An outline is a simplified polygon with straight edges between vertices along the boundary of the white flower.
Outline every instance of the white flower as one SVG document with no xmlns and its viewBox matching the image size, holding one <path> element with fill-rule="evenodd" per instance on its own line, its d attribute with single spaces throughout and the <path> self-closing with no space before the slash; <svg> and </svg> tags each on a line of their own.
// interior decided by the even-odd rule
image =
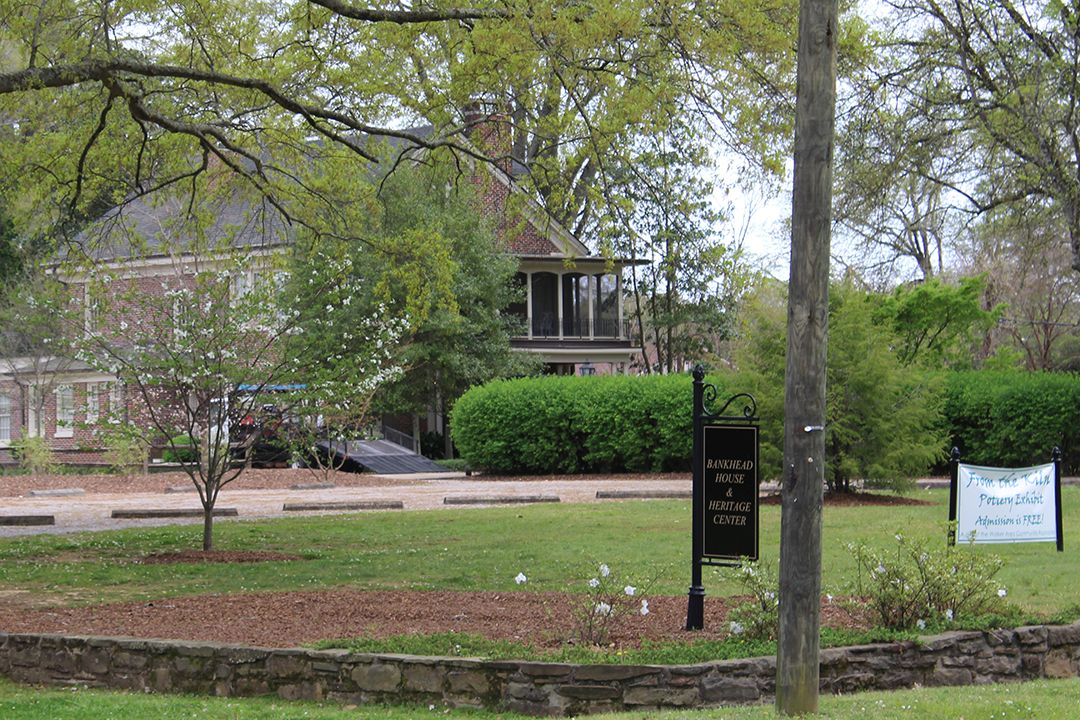
<svg viewBox="0 0 1080 720">
<path fill-rule="evenodd" d="M 874 574 L 883 574 L 886 572 L 886 568 L 883 564 L 879 564 L 875 570 L 874 569 Z"/>
<path fill-rule="evenodd" d="M 950 609 L 946 609 L 945 614 L 946 619 L 950 622 L 953 621 L 954 617 L 954 613 L 953 609 L 949 608 Z"/>
<path fill-rule="evenodd" d="M 591 588 L 595 588 L 599 586 L 601 581 L 597 578 L 591 578 L 588 583 Z"/>
<path fill-rule="evenodd" d="M 739 623 L 735 621 L 730 621 L 729 627 L 731 634 L 736 635 L 741 635 L 744 631 L 744 627 Z"/>
<path fill-rule="evenodd" d="M 895 539 L 899 542 L 903 542 L 903 537 L 901 533 L 897 533 L 894 535 Z"/>
<path fill-rule="evenodd" d="M 606 577 L 610 575 L 610 568 L 605 564 L 601 564 L 599 570 L 600 576 Z"/>
<path fill-rule="evenodd" d="M 624 593 L 628 596 L 634 596 L 636 592 L 636 588 L 628 584 L 624 589 Z"/>
<path fill-rule="evenodd" d="M 826 594 L 826 598 L 828 603 L 832 603 L 834 598 L 835 597 L 831 594 Z"/>
<path fill-rule="evenodd" d="M 923 630 L 926 628 L 926 624 L 925 620 L 921 619 L 917 619 L 916 625 L 919 630 Z"/>
<path fill-rule="evenodd" d="M 522 573 L 519 572 L 517 576 L 516 575 L 514 579 L 517 585 L 523 584 L 527 581 L 527 577 Z"/>
<path fill-rule="evenodd" d="M 649 614 L 648 599 L 642 599 L 641 603 L 640 614 L 644 616 Z"/>
<path fill-rule="evenodd" d="M 594 607 L 594 614 L 599 615 L 606 615 L 610 614 L 611 610 L 611 606 L 604 602 L 598 602 Z"/>
<path fill-rule="evenodd" d="M 1007 590 L 1004 588 L 999 588 L 997 592 L 998 597 L 1003 598 L 1007 596 Z"/>
</svg>

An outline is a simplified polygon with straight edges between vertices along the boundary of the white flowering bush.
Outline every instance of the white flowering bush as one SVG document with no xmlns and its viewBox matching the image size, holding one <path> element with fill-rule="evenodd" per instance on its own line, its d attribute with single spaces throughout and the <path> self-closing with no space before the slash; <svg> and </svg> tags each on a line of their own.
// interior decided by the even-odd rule
<svg viewBox="0 0 1080 720">
<path fill-rule="evenodd" d="M 75 317 L 86 327 L 72 327 L 76 359 L 115 377 L 123 393 L 116 395 L 143 443 L 174 455 L 195 486 L 204 512 L 203 550 L 212 550 L 213 510 L 221 490 L 240 476 L 257 447 L 286 452 L 290 438 L 283 428 L 315 428 L 316 437 L 306 435 L 300 440 L 308 450 L 317 440 L 342 438 L 364 422 L 373 393 L 400 372 L 393 358 L 406 320 L 376 308 L 372 313 L 354 313 L 355 299 L 364 289 L 364 281 L 353 269 L 347 254 L 320 254 L 307 263 L 285 256 L 250 253 L 223 242 L 196 243 L 201 226 L 194 220 L 171 229 L 191 241 L 148 281 L 132 281 L 122 270 L 96 264 L 80 269 L 87 277 L 86 302 L 103 321 L 91 322 L 87 313 Z"/>
<path fill-rule="evenodd" d="M 600 564 L 595 573 L 586 583 L 588 590 L 586 598 L 577 608 L 575 614 L 576 640 L 582 644 L 597 646 L 605 644 L 614 625 L 620 617 L 633 614 L 645 616 L 650 612 L 647 598 L 641 597 L 645 594 L 644 587 L 640 587 L 627 578 L 616 575 L 607 564 Z"/>
<path fill-rule="evenodd" d="M 876 624 L 889 629 L 924 629 L 929 625 L 948 625 L 961 619 L 1001 613 L 1006 610 L 1007 591 L 995 578 L 1003 564 L 1001 557 L 975 553 L 952 547 L 941 550 L 930 550 L 924 541 L 910 540 L 897 532 L 895 548 L 884 552 L 859 543 L 848 547 L 857 561 L 857 572 L 853 589 L 856 599 L 848 604 L 854 612 L 870 611 Z"/>
<path fill-rule="evenodd" d="M 731 635 L 750 640 L 775 640 L 777 635 L 779 598 L 778 591 L 778 577 L 773 567 L 765 562 L 757 564 L 744 557 L 737 567 L 719 570 L 721 574 L 734 581 L 739 585 L 743 595 L 748 595 L 749 599 L 733 608 L 728 614 L 728 630 Z"/>
</svg>

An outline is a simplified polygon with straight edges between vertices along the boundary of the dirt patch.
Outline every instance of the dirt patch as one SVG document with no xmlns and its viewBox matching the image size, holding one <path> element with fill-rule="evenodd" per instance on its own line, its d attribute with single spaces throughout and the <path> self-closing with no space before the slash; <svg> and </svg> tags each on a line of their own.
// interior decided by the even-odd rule
<svg viewBox="0 0 1080 720">
<path fill-rule="evenodd" d="M 905 496 L 874 493 L 861 492 L 839 493 L 826 492 L 823 497 L 824 505 L 828 507 L 885 506 L 910 506 L 931 505 L 933 502 Z M 764 505 L 781 505 L 781 497 L 778 493 L 761 497 L 760 502 Z"/>
<path fill-rule="evenodd" d="M 266 551 L 212 551 L 206 552 L 194 550 L 146 555 L 138 563 L 150 565 L 194 563 L 247 563 L 303 560 L 303 556 Z"/>
<path fill-rule="evenodd" d="M 5 631 L 117 636 L 221 642 L 271 647 L 291 647 L 326 639 L 356 637 L 383 638 L 399 634 L 454 632 L 529 643 L 538 648 L 558 648 L 575 637 L 577 612 L 587 600 L 581 595 L 525 592 L 375 591 L 332 590 L 328 591 L 255 593 L 162 599 L 151 602 L 109 604 L 85 607 L 36 609 L 0 603 L 0 628 Z M 629 612 L 615 622 L 609 641 L 615 648 L 638 647 L 644 639 L 652 641 L 721 639 L 727 635 L 726 617 L 732 599 L 706 597 L 705 630 L 691 634 L 685 631 L 687 596 L 649 596 L 649 615 Z M 823 600 L 821 624 L 834 627 L 861 627 L 835 604 Z"/>
</svg>

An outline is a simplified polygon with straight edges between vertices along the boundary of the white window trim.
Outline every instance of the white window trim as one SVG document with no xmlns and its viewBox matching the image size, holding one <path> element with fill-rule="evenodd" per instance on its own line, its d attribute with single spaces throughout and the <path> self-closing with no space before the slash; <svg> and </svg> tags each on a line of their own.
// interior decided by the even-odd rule
<svg viewBox="0 0 1080 720">
<path fill-rule="evenodd" d="M 0 393 L 0 406 L 6 401 L 6 406 L 0 413 L 0 417 L 6 416 L 7 420 L 7 437 L 0 437 L 0 447 L 6 447 L 10 446 L 13 427 L 12 422 L 12 410 L 13 404 L 9 395 Z"/>
<path fill-rule="evenodd" d="M 55 404 L 55 423 L 54 438 L 70 438 L 74 436 L 74 387 L 71 385 L 61 385 L 56 388 L 54 392 Z M 70 401 L 68 405 L 70 417 L 63 419 L 61 417 L 61 396 L 70 394 Z"/>
<path fill-rule="evenodd" d="M 98 322 L 98 310 L 96 301 L 91 290 L 89 282 L 83 284 L 83 307 L 84 335 L 89 336 L 96 332 Z"/>
<path fill-rule="evenodd" d="M 124 419 L 123 414 L 123 390 L 121 382 L 118 380 L 113 382 L 109 383 L 109 410 L 108 412 L 109 422 L 115 424 L 121 423 Z"/>
<path fill-rule="evenodd" d="M 85 384 L 85 418 L 87 423 L 96 423 L 100 417 L 100 407 L 99 384 L 95 382 L 89 382 Z"/>
</svg>

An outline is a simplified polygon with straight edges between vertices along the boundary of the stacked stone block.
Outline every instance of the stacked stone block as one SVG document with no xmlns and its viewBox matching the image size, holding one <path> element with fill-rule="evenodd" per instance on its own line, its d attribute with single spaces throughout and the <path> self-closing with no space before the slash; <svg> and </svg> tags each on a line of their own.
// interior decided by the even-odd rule
<svg viewBox="0 0 1080 720">
<path fill-rule="evenodd" d="M 273 649 L 174 641 L 0 633 L 0 673 L 20 682 L 103 687 L 144 691 L 198 693 L 225 696 L 276 695 L 285 699 L 329 700 L 352 704 L 408 703 L 507 709 L 534 715 L 568 715 L 621 710 L 647 710 L 771 702 L 775 692 L 775 659 L 753 658 L 679 666 L 591 665 L 374 654 L 296 649 Z M 961 685 L 1080 676 L 1080 623 L 1067 626 L 1040 626 L 982 632 L 954 632 L 907 642 L 829 649 L 821 654 L 821 686 L 823 693 L 895 689 L 920 685 Z"/>
</svg>

